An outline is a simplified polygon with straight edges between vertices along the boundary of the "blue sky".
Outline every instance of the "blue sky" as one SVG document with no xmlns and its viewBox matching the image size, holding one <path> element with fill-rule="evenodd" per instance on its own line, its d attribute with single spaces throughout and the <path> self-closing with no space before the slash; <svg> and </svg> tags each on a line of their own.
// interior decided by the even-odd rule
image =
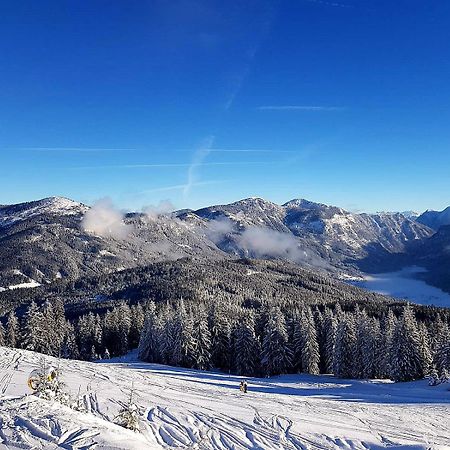
<svg viewBox="0 0 450 450">
<path fill-rule="evenodd" d="M 257 195 L 279 203 L 298 197 L 337 205 L 356 211 L 442 209 L 450 204 L 450 3 L 446 0 L 354 0 L 234 1 L 194 0 L 113 2 L 93 0 L 87 1 L 2 1 L 0 19 L 0 203 L 14 203 L 58 194 L 89 203 L 107 195 L 122 208 L 137 209 L 169 198 L 176 207 L 199 207 Z"/>
</svg>

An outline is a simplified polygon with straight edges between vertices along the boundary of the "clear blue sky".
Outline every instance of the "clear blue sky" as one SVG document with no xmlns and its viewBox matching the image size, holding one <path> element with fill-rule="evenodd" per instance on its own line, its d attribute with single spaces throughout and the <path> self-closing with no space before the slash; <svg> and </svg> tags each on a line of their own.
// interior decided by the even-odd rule
<svg viewBox="0 0 450 450">
<path fill-rule="evenodd" d="M 300 197 L 361 211 L 442 209 L 450 204 L 450 4 L 449 0 L 358 0 L 228 1 L 199 0 L 149 1 L 11 1 L 0 4 L 0 203 L 12 203 L 58 194 L 89 203 L 107 195 L 122 208 L 136 209 L 168 198 L 178 207 L 198 207 L 257 195 L 279 203 Z"/>
</svg>

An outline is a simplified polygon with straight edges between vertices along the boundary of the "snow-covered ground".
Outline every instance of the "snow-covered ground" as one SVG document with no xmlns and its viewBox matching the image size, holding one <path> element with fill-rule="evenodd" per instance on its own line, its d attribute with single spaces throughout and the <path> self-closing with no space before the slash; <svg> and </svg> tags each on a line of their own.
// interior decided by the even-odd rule
<svg viewBox="0 0 450 450">
<path fill-rule="evenodd" d="M 243 395 L 238 388 L 240 377 L 214 372 L 206 372 L 142 363 L 130 357 L 105 363 L 93 363 L 62 360 L 60 364 L 67 388 L 75 397 L 80 389 L 89 413 L 77 412 L 59 404 L 30 396 L 26 381 L 29 372 L 36 367 L 41 356 L 31 352 L 0 348 L 0 449 L 30 448 L 103 449 L 226 449 L 291 450 L 326 449 L 380 450 L 386 448 L 394 450 L 450 450 L 450 384 L 428 387 L 426 381 L 394 384 L 389 382 L 338 380 L 330 376 L 291 375 L 266 379 L 249 379 L 249 392 Z M 122 402 L 127 400 L 132 383 L 140 410 L 140 433 L 129 431 L 113 423 Z"/>
<path fill-rule="evenodd" d="M 406 299 L 419 304 L 450 307 L 450 295 L 438 288 L 430 285 L 424 281 L 417 278 L 418 274 L 427 270 L 416 266 L 410 266 L 396 272 L 377 274 L 368 274 L 361 280 L 354 280 L 350 283 L 370 291 L 402 299 Z"/>
</svg>

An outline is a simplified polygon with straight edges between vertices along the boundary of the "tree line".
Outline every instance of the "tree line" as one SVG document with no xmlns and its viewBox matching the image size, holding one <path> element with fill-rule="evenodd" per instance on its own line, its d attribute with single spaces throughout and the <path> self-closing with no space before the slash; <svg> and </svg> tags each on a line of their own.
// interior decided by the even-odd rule
<svg viewBox="0 0 450 450">
<path fill-rule="evenodd" d="M 380 319 L 368 315 L 366 311 L 357 307 L 352 310 L 343 312 L 338 302 L 333 308 L 306 307 L 283 311 L 277 306 L 268 306 L 259 310 L 214 303 L 206 304 L 186 304 L 182 301 L 173 304 L 157 305 L 149 303 L 139 346 L 139 357 L 145 361 L 201 369 L 218 368 L 222 370 L 248 376 L 269 376 L 290 373 L 333 373 L 340 378 L 390 378 L 397 381 L 405 381 L 423 378 L 435 369 L 444 374 L 450 369 L 450 337 L 448 324 L 439 319 L 429 324 L 417 320 L 413 308 L 407 304 L 398 318 L 390 308 Z"/>
</svg>

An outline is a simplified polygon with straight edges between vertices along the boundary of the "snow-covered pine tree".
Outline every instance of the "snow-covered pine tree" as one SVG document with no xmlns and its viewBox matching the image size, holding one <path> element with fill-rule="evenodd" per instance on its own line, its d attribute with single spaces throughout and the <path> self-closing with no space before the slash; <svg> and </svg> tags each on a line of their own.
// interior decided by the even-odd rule
<svg viewBox="0 0 450 450">
<path fill-rule="evenodd" d="M 131 314 L 130 307 L 126 303 L 122 302 L 116 310 L 117 311 L 118 327 L 118 339 L 119 337 L 118 353 L 121 355 L 126 353 L 129 349 L 129 336 L 131 325 Z"/>
<path fill-rule="evenodd" d="M 337 327 L 333 361 L 333 371 L 336 376 L 342 378 L 351 378 L 355 376 L 354 366 L 355 358 L 356 334 L 354 317 L 350 314 L 340 314 L 341 318 Z"/>
<path fill-rule="evenodd" d="M 303 337 L 303 323 L 302 319 L 304 315 L 302 311 L 295 313 L 295 315 L 290 319 L 291 337 L 290 341 L 292 360 L 291 362 L 293 371 L 300 374 L 303 370 L 302 361 Z"/>
<path fill-rule="evenodd" d="M 439 338 L 436 348 L 435 358 L 435 362 L 438 372 L 441 373 L 445 369 L 450 371 L 450 331 L 448 326 L 442 326 L 442 333 Z"/>
<path fill-rule="evenodd" d="M 259 372 L 260 345 L 257 337 L 255 333 L 255 324 L 253 311 L 244 309 L 241 314 L 243 319 L 236 323 L 232 335 L 234 351 L 234 369 L 238 375 L 256 376 Z"/>
<path fill-rule="evenodd" d="M 43 320 L 42 326 L 43 328 L 44 337 L 42 341 L 42 353 L 53 356 L 59 356 L 60 350 L 58 347 L 60 342 L 57 335 L 60 333 L 56 329 L 55 317 L 55 313 L 52 302 L 47 301 L 44 305 L 42 310 Z"/>
<path fill-rule="evenodd" d="M 44 317 L 40 309 L 34 301 L 32 301 L 27 309 L 23 319 L 22 332 L 22 348 L 32 351 L 40 352 L 44 352 L 44 348 L 45 330 L 43 329 L 44 321 Z"/>
<path fill-rule="evenodd" d="M 0 321 L 0 346 L 4 346 L 5 344 L 5 330 L 3 325 Z"/>
<path fill-rule="evenodd" d="M 174 312 L 170 305 L 166 304 L 161 311 L 159 315 L 161 322 L 161 331 L 158 337 L 159 352 L 160 358 L 160 362 L 164 364 L 169 364 L 172 357 L 173 351 L 173 343 L 172 332 L 173 328 Z"/>
<path fill-rule="evenodd" d="M 266 376 L 270 376 L 288 372 L 292 366 L 292 355 L 290 346 L 288 340 L 288 335 L 284 316 L 279 307 L 274 307 L 269 310 L 267 316 L 267 321 L 265 327 L 265 331 L 262 344 L 262 353 L 261 364 L 263 371 Z"/>
<path fill-rule="evenodd" d="M 192 331 L 192 339 L 195 345 L 193 355 L 193 367 L 202 370 L 206 370 L 210 368 L 211 362 L 211 335 L 208 327 L 207 316 L 203 308 L 199 308 L 195 313 Z"/>
<path fill-rule="evenodd" d="M 144 322 L 144 307 L 139 303 L 131 307 L 131 324 L 129 336 L 129 340 L 130 340 L 129 344 L 130 348 L 134 348 L 138 347 L 140 335 L 142 331 Z"/>
<path fill-rule="evenodd" d="M 8 315 L 7 325 L 6 330 L 6 338 L 5 340 L 8 347 L 14 348 L 18 347 L 19 343 L 19 323 L 17 317 L 12 310 Z"/>
<path fill-rule="evenodd" d="M 138 347 L 138 355 L 139 359 L 149 362 L 160 362 L 160 351 L 159 340 L 162 330 L 161 322 L 156 312 L 156 304 L 152 301 L 147 304 L 146 311 L 146 316 Z"/>
<path fill-rule="evenodd" d="M 419 339 L 419 351 L 420 351 L 423 368 L 423 375 L 429 374 L 432 367 L 433 359 L 430 347 L 428 331 L 426 325 L 422 322 L 418 323 Z"/>
<path fill-rule="evenodd" d="M 317 308 L 314 310 L 313 317 L 314 321 L 316 330 L 319 353 L 319 373 L 325 373 L 326 361 L 325 363 L 326 345 L 325 320 L 324 314 Z"/>
<path fill-rule="evenodd" d="M 337 326 L 337 322 L 332 310 L 330 308 L 326 308 L 324 315 L 323 331 L 325 342 L 324 351 L 325 373 L 333 373 L 333 363 L 334 351 L 336 335 Z"/>
<path fill-rule="evenodd" d="M 79 359 L 80 356 L 76 340 L 75 332 L 75 328 L 71 323 L 67 323 L 66 328 L 66 334 L 61 350 L 61 355 L 63 358 L 74 359 Z"/>
<path fill-rule="evenodd" d="M 420 337 L 416 320 L 412 309 L 410 305 L 404 308 L 402 315 L 398 321 L 394 330 L 391 348 L 391 378 L 396 381 L 409 381 L 421 378 L 425 375 L 424 370 L 424 362 L 420 350 Z"/>
<path fill-rule="evenodd" d="M 134 399 L 135 396 L 134 391 L 134 387 L 132 383 L 129 397 L 126 403 L 123 403 L 122 406 L 114 420 L 115 423 L 125 428 L 138 432 L 139 430 L 139 426 L 140 410 Z"/>
<path fill-rule="evenodd" d="M 208 319 L 211 332 L 211 362 L 214 367 L 227 371 L 231 369 L 231 323 L 226 311 L 223 305 L 213 304 L 210 310 Z"/>
<path fill-rule="evenodd" d="M 365 329 L 361 330 L 364 335 L 361 345 L 362 368 L 361 377 L 366 379 L 373 378 L 378 378 L 380 375 L 380 369 L 377 363 L 379 359 L 380 349 L 379 345 L 381 337 L 380 324 L 378 319 L 366 317 L 366 322 Z"/>
<path fill-rule="evenodd" d="M 53 335 L 55 340 L 55 356 L 60 355 L 64 340 L 66 336 L 67 330 L 66 332 L 67 322 L 65 316 L 65 310 L 63 301 L 59 298 L 55 298 L 52 303 L 53 315 L 54 313 L 52 323 L 55 328 Z"/>
<path fill-rule="evenodd" d="M 302 371 L 311 374 L 319 374 L 319 362 L 320 360 L 319 347 L 317 339 L 317 335 L 313 315 L 310 308 L 306 308 L 301 315 L 301 341 L 302 349 L 301 353 L 302 363 Z"/>
<path fill-rule="evenodd" d="M 96 353 L 101 354 L 103 350 L 103 329 L 102 322 L 101 318 L 99 314 L 95 314 L 95 319 L 93 325 L 93 344 L 96 350 Z"/>
<path fill-rule="evenodd" d="M 181 339 L 181 355 L 182 353 L 181 365 L 185 367 L 191 367 L 194 365 L 194 361 L 196 348 L 196 342 L 194 338 L 194 333 L 193 329 L 194 325 L 194 320 L 192 311 L 187 311 L 184 317 L 184 322 L 182 330 Z"/>
<path fill-rule="evenodd" d="M 353 372 L 355 377 L 359 378 L 363 378 L 365 372 L 370 372 L 368 367 L 365 371 L 364 362 L 364 353 L 371 345 L 372 338 L 370 329 L 369 328 L 369 319 L 365 311 L 359 309 L 358 305 L 356 305 L 354 315 L 356 335 L 356 339 L 354 351 L 354 363 Z"/>
<path fill-rule="evenodd" d="M 392 309 L 388 309 L 387 313 L 382 316 L 380 323 L 380 338 L 378 346 L 379 348 L 378 355 L 378 359 L 376 362 L 377 366 L 379 369 L 379 376 L 382 378 L 389 378 L 391 371 L 391 360 L 392 338 L 393 334 L 397 321 Z"/>
</svg>

